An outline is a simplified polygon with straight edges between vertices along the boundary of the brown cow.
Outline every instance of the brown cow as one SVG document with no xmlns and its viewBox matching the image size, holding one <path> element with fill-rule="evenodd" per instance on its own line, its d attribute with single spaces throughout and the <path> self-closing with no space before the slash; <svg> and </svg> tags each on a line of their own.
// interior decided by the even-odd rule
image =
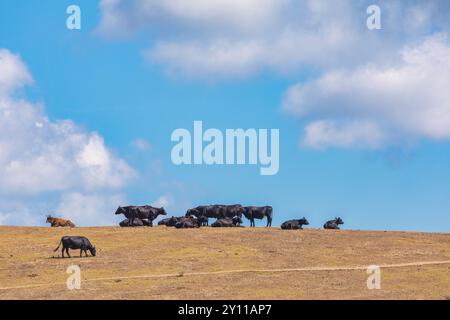
<svg viewBox="0 0 450 320">
<path fill-rule="evenodd" d="M 60 218 L 56 218 L 52 217 L 49 215 L 47 218 L 46 223 L 50 223 L 51 225 L 51 227 L 71 227 L 72 229 L 76 225 L 69 220 L 68 220 Z"/>
</svg>

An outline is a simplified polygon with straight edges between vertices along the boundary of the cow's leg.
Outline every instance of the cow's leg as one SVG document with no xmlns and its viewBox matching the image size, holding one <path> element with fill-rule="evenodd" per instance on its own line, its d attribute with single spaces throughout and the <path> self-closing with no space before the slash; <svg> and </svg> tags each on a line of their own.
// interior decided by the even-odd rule
<svg viewBox="0 0 450 320">
<path fill-rule="evenodd" d="M 88 257 L 87 250 L 85 249 L 84 248 L 85 256 Z"/>
<path fill-rule="evenodd" d="M 65 249 L 63 245 L 62 252 L 62 258 L 65 258 L 64 253 L 64 252 L 66 248 Z"/>
<path fill-rule="evenodd" d="M 69 248 L 66 248 L 66 252 L 69 258 L 71 258 L 70 254 L 69 253 Z"/>
<path fill-rule="evenodd" d="M 80 259 L 82 256 L 83 248 L 81 248 L 80 251 Z"/>
</svg>

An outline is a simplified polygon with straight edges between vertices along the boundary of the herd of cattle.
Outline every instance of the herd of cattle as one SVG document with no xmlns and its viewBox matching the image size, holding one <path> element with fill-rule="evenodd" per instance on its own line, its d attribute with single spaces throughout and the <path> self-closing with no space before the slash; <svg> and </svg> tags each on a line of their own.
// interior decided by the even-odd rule
<svg viewBox="0 0 450 320">
<path fill-rule="evenodd" d="M 209 219 L 213 218 L 215 220 L 210 227 L 241 227 L 243 222 L 242 217 L 243 216 L 250 221 L 250 227 L 255 227 L 255 219 L 267 219 L 267 227 L 271 227 L 273 215 L 273 210 L 271 206 L 264 206 L 260 207 L 252 206 L 243 206 L 239 204 L 231 205 L 204 205 L 189 209 L 184 216 L 178 217 L 165 218 L 159 221 L 157 225 L 164 225 L 169 227 L 182 228 L 196 228 L 209 225 Z M 148 205 L 142 206 L 128 206 L 120 207 L 116 210 L 115 215 L 123 214 L 126 218 L 118 224 L 122 227 L 130 227 L 153 226 L 153 221 L 159 216 L 166 216 L 167 213 L 163 207 L 159 208 Z M 281 224 L 281 229 L 285 230 L 294 229 L 302 229 L 304 225 L 310 225 L 306 218 L 299 219 L 289 220 Z M 69 220 L 47 216 L 47 223 L 50 223 L 52 227 L 75 227 L 75 225 Z M 338 217 L 325 223 L 323 227 L 326 229 L 339 229 L 339 225 L 345 223 Z"/>
<path fill-rule="evenodd" d="M 187 210 L 185 216 L 167 218 L 159 221 L 158 225 L 174 226 L 176 228 L 194 228 L 204 226 L 208 226 L 210 217 L 217 220 L 210 225 L 213 227 L 239 227 L 243 223 L 242 214 L 250 221 L 250 226 L 255 226 L 255 219 L 262 219 L 267 218 L 267 227 L 270 227 L 272 222 L 272 206 L 257 207 L 253 206 L 244 207 L 238 203 L 233 205 L 213 205 L 199 206 Z M 115 215 L 122 214 L 127 218 L 118 224 L 123 227 L 146 226 L 152 226 L 155 219 L 160 215 L 164 216 L 168 214 L 163 207 L 157 208 L 146 205 L 144 206 L 134 206 L 120 207 L 116 210 Z"/>
<path fill-rule="evenodd" d="M 187 210 L 185 216 L 179 217 L 164 218 L 158 222 L 158 225 L 164 225 L 169 227 L 182 228 L 197 228 L 209 225 L 209 218 L 217 219 L 211 225 L 211 227 L 241 227 L 242 223 L 242 215 L 250 221 L 250 226 L 255 228 L 255 219 L 267 219 L 267 227 L 271 227 L 273 210 L 271 206 L 264 206 L 260 207 L 250 206 L 245 207 L 239 204 L 232 205 L 212 205 L 200 206 L 193 208 Z M 130 227 L 153 226 L 153 222 L 159 215 L 166 216 L 167 213 L 163 207 L 159 208 L 145 205 L 143 206 L 131 206 L 119 207 L 115 213 L 117 215 L 122 214 L 127 218 L 118 224 L 122 227 Z M 65 252 L 70 258 L 69 249 L 79 249 L 81 258 L 83 251 L 87 257 L 87 251 L 89 250 L 92 256 L 96 256 L 96 249 L 87 238 L 78 236 L 63 236 L 58 246 L 54 251 L 57 251 L 62 243 L 62 257 L 65 258 Z M 309 225 L 308 219 L 304 218 L 299 219 L 289 220 L 281 224 L 281 229 L 286 230 L 302 230 L 304 225 Z M 51 224 L 51 227 L 75 227 L 75 224 L 69 220 L 47 216 L 46 222 Z M 339 229 L 339 225 L 344 224 L 343 220 L 338 217 L 334 219 L 326 222 L 323 227 L 326 229 Z"/>
</svg>

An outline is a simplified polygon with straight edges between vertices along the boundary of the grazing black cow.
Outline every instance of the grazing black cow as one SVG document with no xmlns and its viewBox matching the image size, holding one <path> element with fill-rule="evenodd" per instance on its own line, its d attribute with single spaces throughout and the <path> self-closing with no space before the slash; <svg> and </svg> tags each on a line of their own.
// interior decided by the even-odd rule
<svg viewBox="0 0 450 320">
<path fill-rule="evenodd" d="M 343 225 L 344 224 L 343 220 L 339 217 L 338 217 L 334 219 L 326 222 L 323 227 L 325 228 L 323 229 L 331 229 L 340 230 L 339 225 Z"/>
<path fill-rule="evenodd" d="M 286 230 L 303 229 L 302 225 L 309 225 L 309 223 L 305 217 L 301 218 L 303 219 L 299 219 L 289 220 L 281 224 L 281 229 Z"/>
<path fill-rule="evenodd" d="M 147 205 L 143 206 L 134 206 L 118 207 L 115 213 L 116 215 L 120 214 L 124 214 L 126 218 L 130 219 L 132 225 L 134 220 L 134 219 L 138 218 L 142 220 L 146 220 L 150 223 L 147 225 L 152 226 L 154 221 L 159 215 L 167 215 L 167 213 L 163 207 L 157 208 Z"/>
<path fill-rule="evenodd" d="M 241 217 L 237 216 L 236 216 L 232 218 L 221 218 L 216 220 L 211 226 L 212 227 L 240 227 L 241 223 L 242 225 L 242 221 Z"/>
<path fill-rule="evenodd" d="M 243 207 L 244 210 L 243 213 L 245 217 L 249 220 L 250 220 L 250 225 L 251 227 L 255 227 L 255 223 L 254 219 L 262 219 L 267 216 L 267 223 L 266 227 L 270 227 L 272 222 L 272 216 L 273 208 L 270 206 L 257 207 L 253 206 Z"/>
<path fill-rule="evenodd" d="M 80 257 L 82 257 L 82 253 L 84 250 L 86 258 L 88 256 L 87 254 L 87 250 L 89 250 L 92 256 L 96 256 L 96 250 L 95 246 L 93 246 L 87 238 L 82 236 L 63 236 L 60 241 L 59 245 L 58 246 L 54 251 L 55 252 L 58 250 L 62 243 L 63 246 L 62 251 L 62 256 L 64 259 L 64 252 L 66 252 L 69 258 L 71 257 L 69 253 L 69 249 L 80 249 Z"/>
</svg>

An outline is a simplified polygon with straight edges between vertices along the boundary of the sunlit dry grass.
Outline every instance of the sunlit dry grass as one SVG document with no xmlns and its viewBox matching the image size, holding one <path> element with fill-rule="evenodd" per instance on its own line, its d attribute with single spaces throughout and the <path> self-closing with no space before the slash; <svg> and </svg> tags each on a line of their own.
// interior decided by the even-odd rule
<svg viewBox="0 0 450 320">
<path fill-rule="evenodd" d="M 163 227 L 129 229 L 112 227 L 63 229 L 45 228 L 0 227 L 0 288 L 39 284 L 45 284 L 39 287 L 0 290 L 0 298 L 53 299 L 75 298 L 80 299 L 137 299 L 253 299 L 329 299 L 356 298 L 360 299 L 409 298 L 425 299 L 430 298 L 447 299 L 450 295 L 450 265 L 382 269 L 382 290 L 368 290 L 366 286 L 367 274 L 362 270 L 336 271 L 301 271 L 274 273 L 257 273 L 253 272 L 225 274 L 188 275 L 193 272 L 210 272 L 246 269 L 274 269 L 349 266 L 367 266 L 373 264 L 390 264 L 412 262 L 450 260 L 450 234 L 411 233 L 401 232 L 339 231 L 308 229 L 301 231 L 284 231 L 273 228 L 244 228 L 222 229 L 208 228 L 179 230 Z M 53 253 L 62 235 L 84 235 L 97 247 L 98 257 L 78 258 L 79 251 L 71 251 L 73 259 L 60 259 L 60 251 Z M 80 265 L 82 273 L 82 290 L 68 291 L 64 284 L 67 278 L 66 269 L 71 264 Z M 129 276 L 173 274 L 177 276 L 163 278 L 115 279 Z M 98 281 L 90 281 L 99 278 L 115 278 Z"/>
</svg>

